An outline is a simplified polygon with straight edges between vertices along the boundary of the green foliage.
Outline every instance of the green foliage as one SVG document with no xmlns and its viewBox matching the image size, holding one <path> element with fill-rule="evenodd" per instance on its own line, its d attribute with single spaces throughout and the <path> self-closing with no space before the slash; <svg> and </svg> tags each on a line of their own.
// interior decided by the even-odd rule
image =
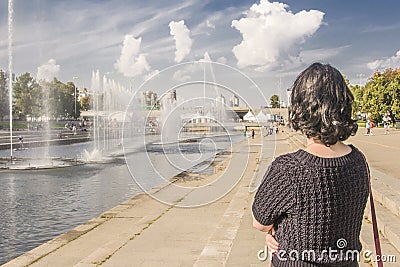
<svg viewBox="0 0 400 267">
<path fill-rule="evenodd" d="M 13 129 L 16 130 L 27 129 L 27 122 L 25 121 L 13 121 Z M 6 121 L 0 121 L 0 129 L 9 129 L 9 125 L 10 125 L 8 120 Z"/>
<path fill-rule="evenodd" d="M 55 78 L 50 82 L 40 82 L 43 89 L 43 93 L 44 97 L 43 100 L 43 104 L 45 107 L 45 114 L 47 114 L 53 119 L 59 118 L 74 117 L 79 117 L 80 113 L 80 106 L 77 100 L 77 95 L 75 95 L 75 84 L 68 81 L 66 85 Z M 76 115 L 75 112 L 75 98 L 76 100 Z"/>
<path fill-rule="evenodd" d="M 270 101 L 270 104 L 272 108 L 276 108 L 280 107 L 280 103 L 279 96 L 277 95 L 272 95 L 270 99 L 271 103 Z"/>
<path fill-rule="evenodd" d="M 8 89 L 7 82 L 8 80 L 6 74 L 3 70 L 0 69 L 0 119 L 3 120 L 4 116 L 6 116 L 8 114 L 9 110 L 9 106 L 8 99 L 9 99 L 8 94 Z"/>
<path fill-rule="evenodd" d="M 375 72 L 366 85 L 364 91 L 362 95 L 363 111 L 369 113 L 371 120 L 379 122 L 381 121 L 384 114 L 388 113 L 393 119 L 395 117 L 400 118 L 400 69 L 388 69 L 383 72 Z"/>
<path fill-rule="evenodd" d="M 352 116 L 353 118 L 357 118 L 358 115 L 362 113 L 363 101 L 362 103 L 363 95 L 363 87 L 361 87 L 358 85 L 352 86 L 354 85 L 349 85 L 349 87 L 354 97 L 354 100 L 352 106 Z"/>
<path fill-rule="evenodd" d="M 83 110 L 87 111 L 88 110 L 91 108 L 91 103 L 90 105 L 91 101 L 90 96 L 84 96 L 80 98 L 80 109 Z"/>
<path fill-rule="evenodd" d="M 13 96 L 15 101 L 13 109 L 15 113 L 19 113 L 23 116 L 29 115 L 34 117 L 38 117 L 43 115 L 42 102 L 43 97 L 42 96 L 42 91 L 39 85 L 29 73 L 25 73 L 17 77 L 15 84 L 13 86 Z"/>
<path fill-rule="evenodd" d="M 78 96 L 75 90 L 75 84 L 71 82 L 63 83 L 55 78 L 51 82 L 41 81 L 38 83 L 28 72 L 18 77 L 17 80 L 13 86 L 14 102 L 14 112 L 19 114 L 23 117 L 28 115 L 34 118 L 37 118 L 41 116 L 48 116 L 52 120 L 59 118 L 69 118 L 74 117 L 76 118 L 80 116 L 80 108 L 81 106 L 78 100 Z"/>
</svg>

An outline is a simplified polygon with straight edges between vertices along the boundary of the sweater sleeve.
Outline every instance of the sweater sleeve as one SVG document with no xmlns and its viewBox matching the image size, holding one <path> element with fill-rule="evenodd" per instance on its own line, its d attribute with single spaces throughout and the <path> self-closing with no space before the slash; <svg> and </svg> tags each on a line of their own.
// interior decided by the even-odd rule
<svg viewBox="0 0 400 267">
<path fill-rule="evenodd" d="M 261 224 L 267 226 L 275 223 L 280 216 L 289 210 L 292 205 L 295 201 L 295 197 L 294 186 L 290 175 L 286 170 L 287 162 L 280 157 L 273 161 L 264 175 L 263 180 L 256 193 L 252 207 L 253 217 Z"/>
</svg>

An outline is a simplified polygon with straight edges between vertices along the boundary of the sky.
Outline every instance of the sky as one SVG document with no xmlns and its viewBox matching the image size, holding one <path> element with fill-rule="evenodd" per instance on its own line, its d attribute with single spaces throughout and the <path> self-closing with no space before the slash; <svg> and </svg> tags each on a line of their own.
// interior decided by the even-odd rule
<svg viewBox="0 0 400 267">
<path fill-rule="evenodd" d="M 337 1 L 331 0 L 284 0 L 277 2 L 262 0 L 204 0 L 160 1 L 116 0 L 112 1 L 98 0 L 13 0 L 13 11 L 12 38 L 13 72 L 17 75 L 28 72 L 38 79 L 49 80 L 55 77 L 64 82 L 73 81 L 80 87 L 91 88 L 93 72 L 98 70 L 100 75 L 132 90 L 139 90 L 145 80 L 168 69 L 171 75 L 164 75 L 179 82 L 193 79 L 185 64 L 189 62 L 215 62 L 234 72 L 254 81 L 264 97 L 245 88 L 240 93 L 251 106 L 264 105 L 274 93 L 286 99 L 286 89 L 290 88 L 297 75 L 310 64 L 317 61 L 330 64 L 336 67 L 354 84 L 364 84 L 374 71 L 400 67 L 400 21 L 398 17 L 400 2 L 391 0 L 374 1 L 370 0 Z M 8 45 L 8 4 L 6 0 L 0 0 L 0 68 L 7 70 L 9 58 Z M 213 72 L 210 79 L 218 79 Z M 236 83 L 240 86 L 240 78 Z M 230 80 L 225 77 L 222 81 Z"/>
</svg>

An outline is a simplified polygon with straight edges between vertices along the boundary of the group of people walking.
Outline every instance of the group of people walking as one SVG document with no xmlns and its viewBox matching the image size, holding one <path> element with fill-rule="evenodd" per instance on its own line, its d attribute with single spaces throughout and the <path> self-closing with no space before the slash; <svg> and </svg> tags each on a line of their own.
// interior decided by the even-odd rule
<svg viewBox="0 0 400 267">
<path fill-rule="evenodd" d="M 253 128 L 250 133 L 250 134 L 245 130 L 244 129 L 243 135 L 245 138 L 249 137 L 250 135 L 253 140 L 255 136 L 255 131 Z"/>
<path fill-rule="evenodd" d="M 262 126 L 261 129 L 261 135 L 264 136 L 272 135 L 274 133 L 276 133 L 276 135 L 279 131 L 279 127 L 277 122 L 271 122 L 268 128 L 266 126 Z M 245 138 L 251 136 L 252 139 L 254 139 L 255 135 L 255 131 L 253 128 L 249 134 L 245 129 L 243 134 Z"/>
<path fill-rule="evenodd" d="M 390 133 L 390 126 L 392 122 L 391 118 L 390 116 L 386 114 L 383 118 L 382 120 L 382 124 L 384 128 L 384 134 L 387 135 Z M 372 130 L 375 126 L 374 122 L 372 120 L 368 119 L 366 120 L 365 127 L 366 131 L 364 135 L 374 135 L 373 131 Z"/>
</svg>

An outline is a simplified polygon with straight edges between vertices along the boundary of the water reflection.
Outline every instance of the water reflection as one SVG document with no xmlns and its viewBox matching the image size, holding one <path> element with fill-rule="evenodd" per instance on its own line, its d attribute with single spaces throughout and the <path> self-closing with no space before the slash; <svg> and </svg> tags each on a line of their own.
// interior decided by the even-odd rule
<svg viewBox="0 0 400 267">
<path fill-rule="evenodd" d="M 0 264 L 4 263 L 61 234 L 97 216 L 103 212 L 142 192 L 140 187 L 135 183 L 122 159 L 109 164 L 91 164 L 58 169 L 27 171 L 0 171 L 0 209 L 1 213 L 0 220 Z M 161 170 L 169 173 L 163 173 L 164 177 L 176 175 L 180 170 L 169 171 L 168 162 L 165 158 L 165 152 L 159 151 L 156 145 L 147 151 L 142 149 L 127 156 L 139 159 L 146 157 L 150 157 L 151 162 Z M 50 156 L 59 156 L 61 152 L 67 157 L 74 157 L 86 148 L 90 148 L 90 143 L 84 143 L 75 145 L 51 147 Z M 191 157 L 196 158 L 201 151 L 199 149 L 206 149 L 197 143 L 181 144 L 178 150 L 172 146 L 167 150 L 168 156 L 176 156 L 175 153 L 184 153 L 185 157 Z M 140 185 L 145 190 L 150 189 L 162 181 L 154 175 L 153 166 L 145 168 L 141 165 L 139 169 L 144 182 Z M 231 145 L 229 138 L 215 139 L 219 151 Z M 235 141 L 242 140 L 241 135 Z"/>
<path fill-rule="evenodd" d="M 27 172 L 2 172 L 0 180 L 1 184 L 0 191 L 0 208 L 1 212 L 0 227 L 1 231 L 0 240 L 0 264 L 5 262 L 24 252 L 29 250 L 66 231 L 98 215 L 102 212 L 135 195 L 140 192 L 128 173 L 125 165 L 114 165 L 104 169 L 100 166 L 79 166 L 55 170 Z"/>
</svg>

